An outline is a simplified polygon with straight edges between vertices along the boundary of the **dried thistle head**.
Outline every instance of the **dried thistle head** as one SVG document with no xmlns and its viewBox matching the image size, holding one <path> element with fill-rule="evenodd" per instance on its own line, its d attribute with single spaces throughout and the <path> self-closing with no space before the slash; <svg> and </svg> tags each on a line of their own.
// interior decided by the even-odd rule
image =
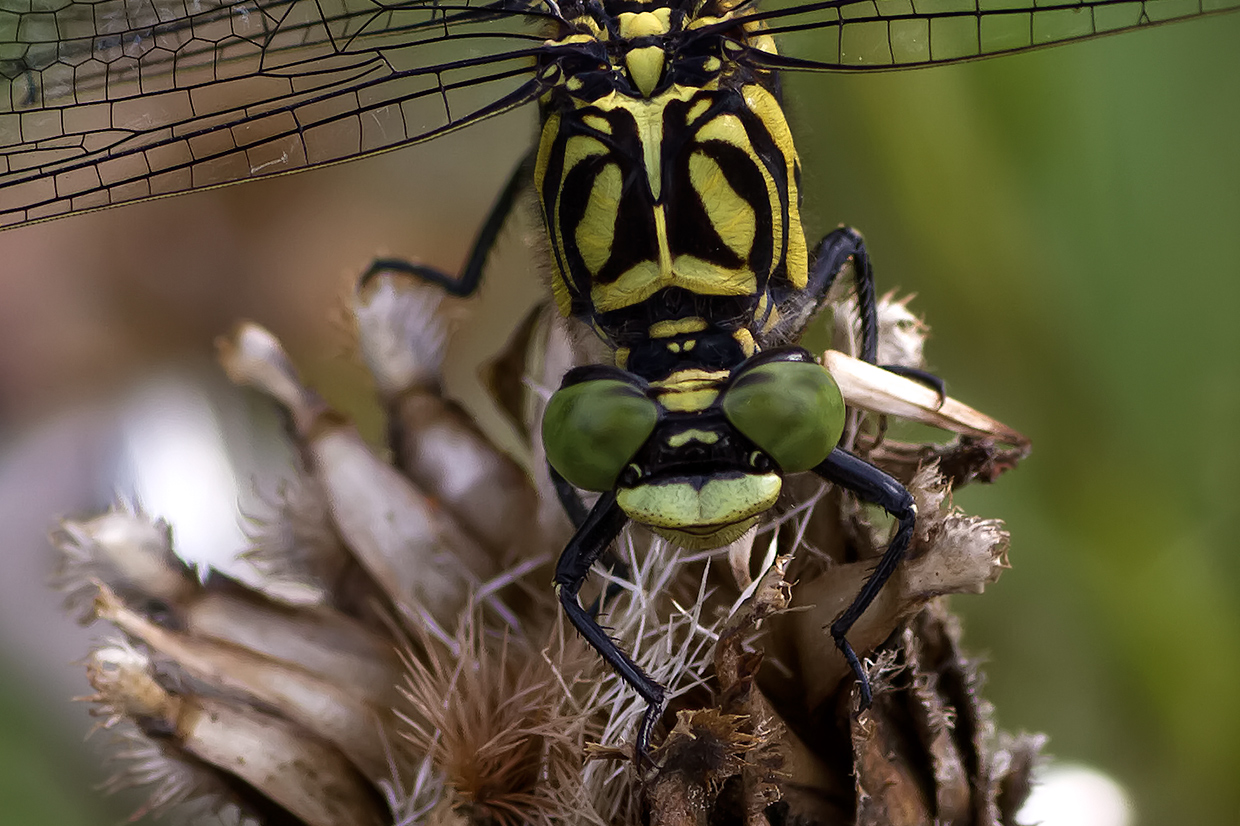
<svg viewBox="0 0 1240 826">
<path fill-rule="evenodd" d="M 152 780 L 154 809 L 198 798 L 217 800 L 255 822 L 449 824 L 591 823 L 1000 823 L 1017 804 L 1036 743 L 995 738 L 972 664 L 959 653 L 955 625 L 940 602 L 944 594 L 979 591 L 1006 566 L 1006 535 L 998 523 L 961 515 L 950 505 L 950 486 L 993 477 L 1028 452 L 1022 436 L 960 403 L 835 352 L 825 357 L 851 405 L 881 415 L 905 415 L 959 434 L 946 444 L 891 443 L 873 418 L 856 417 L 849 444 L 911 487 L 919 506 L 918 530 L 908 558 L 849 635 L 874 663 L 875 706 L 857 714 L 851 675 L 825 629 L 856 594 L 886 542 L 886 520 L 833 489 L 793 477 L 772 521 L 720 551 L 690 554 L 636 525 L 625 530 L 581 597 L 638 665 L 668 689 L 669 704 L 656 732 L 655 767 L 633 765 L 630 744 L 647 704 L 567 629 L 547 581 L 569 531 L 544 462 L 538 427 L 548 390 L 580 356 L 575 335 L 549 314 L 530 317 L 490 371 L 498 403 L 521 433 L 526 454 L 508 457 L 443 390 L 439 375 L 445 337 L 436 298 L 398 274 L 379 272 L 369 278 L 354 299 L 358 347 L 375 379 L 389 424 L 387 451 L 366 444 L 345 417 L 303 384 L 275 337 L 253 324 L 243 325 L 220 346 L 226 371 L 285 406 L 301 468 L 250 514 L 254 578 L 189 577 L 167 529 L 132 508 L 64 526 L 57 536 L 68 564 L 63 582 L 78 608 L 119 628 L 139 660 L 130 689 L 146 706 L 117 693 L 108 654 L 95 668 L 97 711 L 116 729 L 128 724 L 126 754 L 143 756 L 122 782 Z M 898 352 L 919 361 L 924 330 L 901 301 L 885 302 Z"/>
<path fill-rule="evenodd" d="M 420 657 L 410 650 L 405 657 L 406 670 L 401 693 L 410 711 L 402 716 L 402 735 L 417 753 L 425 754 L 442 776 L 465 820 L 504 824 L 552 822 L 560 807 L 546 778 L 579 776 L 584 746 L 591 734 L 592 718 L 578 707 L 568 684 L 593 665 L 580 642 L 560 636 L 539 648 L 507 629 L 488 628 L 478 610 L 467 612 L 450 641 L 438 641 L 423 635 Z"/>
</svg>

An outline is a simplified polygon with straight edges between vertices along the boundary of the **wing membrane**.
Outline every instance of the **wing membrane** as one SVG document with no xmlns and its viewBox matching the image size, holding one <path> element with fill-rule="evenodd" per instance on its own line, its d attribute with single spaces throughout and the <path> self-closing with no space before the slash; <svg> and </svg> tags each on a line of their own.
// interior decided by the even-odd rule
<svg viewBox="0 0 1240 826">
<path fill-rule="evenodd" d="M 771 33 L 782 35 L 802 33 L 797 39 L 801 58 L 756 58 L 770 67 L 792 70 L 881 70 L 945 64 L 1022 51 L 1106 35 L 1240 8 L 1240 0 L 1085 0 L 1071 3 L 1060 0 L 824 0 L 765 7 L 754 16 L 766 20 Z"/>
<path fill-rule="evenodd" d="M 530 70 L 544 40 L 536 23 L 556 11 L 534 0 L 0 0 L 0 227 L 347 160 L 426 140 L 533 100 L 542 90 Z M 752 63 L 782 70 L 877 70 L 949 63 L 1075 40 L 1237 8 L 1240 0 L 831 0 L 772 0 L 754 12 L 776 34 L 787 35 L 800 57 L 749 52 Z"/>
<path fill-rule="evenodd" d="M 0 226 L 338 162 L 423 140 L 527 102 L 538 88 L 530 79 L 530 66 L 542 40 L 522 19 L 539 12 L 512 0 L 485 4 L 409 2 L 386 6 L 372 0 L 296 0 L 170 3 L 165 0 L 40 0 L 16 12 L 17 0 L 0 0 L 0 70 L 5 78 L 0 101 Z"/>
</svg>

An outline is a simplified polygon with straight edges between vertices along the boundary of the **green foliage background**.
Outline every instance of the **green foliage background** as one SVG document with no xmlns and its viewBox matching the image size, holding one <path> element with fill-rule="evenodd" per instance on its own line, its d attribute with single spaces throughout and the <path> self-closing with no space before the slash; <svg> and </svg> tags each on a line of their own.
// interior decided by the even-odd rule
<svg viewBox="0 0 1240 826">
<path fill-rule="evenodd" d="M 881 285 L 919 293 L 914 306 L 935 328 L 928 355 L 954 395 L 1033 436 L 1034 454 L 996 487 L 962 490 L 957 501 L 969 511 L 1006 520 L 1014 536 L 1010 571 L 981 598 L 959 597 L 969 647 L 988 657 L 989 691 L 1004 729 L 1046 731 L 1055 757 L 1089 763 L 1116 776 L 1137 801 L 1139 824 L 1233 824 L 1240 821 L 1240 557 L 1235 536 L 1240 487 L 1240 14 L 956 67 L 855 77 L 791 77 L 785 86 L 805 170 L 807 225 L 813 237 L 844 221 L 863 230 L 870 245 Z M 510 165 L 519 157 L 534 114 L 525 112 L 423 147 L 367 162 L 194 198 L 221 198 L 238 232 L 272 241 L 279 251 L 232 275 L 234 284 L 255 283 L 274 267 L 287 266 L 303 287 L 268 287 L 279 309 L 215 308 L 280 326 L 296 313 L 324 315 L 343 272 L 357 272 L 377 250 L 455 265 Z M 116 815 L 87 793 L 81 746 L 51 722 L 67 714 L 60 698 L 35 712 L 18 671 L 0 675 L 0 826 L 115 822 Z M 489 345 L 539 292 L 537 270 L 517 231 L 509 232 L 466 338 L 487 326 Z M 316 379 L 356 385 L 310 363 L 293 335 L 294 354 Z M 135 223 L 169 208 L 165 203 L 118 212 Z M 70 239 L 92 216 L 49 225 Z M 339 360 L 337 346 L 324 344 L 316 355 Z M 457 347 L 465 363 L 483 345 Z M 326 238 L 339 256 L 320 260 Z"/>
<path fill-rule="evenodd" d="M 1013 533 L 1012 568 L 983 598 L 957 598 L 971 649 L 988 653 L 989 691 L 1004 728 L 1048 731 L 1053 756 L 1088 762 L 1114 774 L 1135 797 L 1140 823 L 1240 823 L 1240 567 L 1236 535 L 1240 478 L 1240 19 L 1223 17 L 953 68 L 858 78 L 793 78 L 787 87 L 799 116 L 810 222 L 821 230 L 843 220 L 865 231 L 881 284 L 919 293 L 915 306 L 932 324 L 929 358 L 953 394 L 1033 436 L 1034 452 L 1025 465 L 992 488 L 963 490 L 957 499 L 968 511 L 1003 517 Z"/>
</svg>

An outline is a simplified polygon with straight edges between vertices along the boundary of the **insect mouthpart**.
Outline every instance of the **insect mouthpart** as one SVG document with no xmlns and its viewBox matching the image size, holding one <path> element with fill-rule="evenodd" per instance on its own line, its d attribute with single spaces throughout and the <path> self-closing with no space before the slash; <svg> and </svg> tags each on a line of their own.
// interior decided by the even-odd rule
<svg viewBox="0 0 1240 826">
<path fill-rule="evenodd" d="M 735 540 L 756 523 L 759 517 L 774 505 L 782 488 L 781 477 L 776 473 L 759 473 L 732 472 L 701 475 L 677 476 L 618 490 L 616 502 L 628 517 L 653 529 L 661 535 L 691 550 L 701 550 L 719 547 Z"/>
</svg>

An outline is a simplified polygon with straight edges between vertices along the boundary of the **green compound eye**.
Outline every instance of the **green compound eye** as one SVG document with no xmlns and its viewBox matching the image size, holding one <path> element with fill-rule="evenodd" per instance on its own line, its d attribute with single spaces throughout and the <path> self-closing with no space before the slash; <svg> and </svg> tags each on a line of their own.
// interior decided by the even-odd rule
<svg viewBox="0 0 1240 826">
<path fill-rule="evenodd" d="M 816 363 L 797 361 L 775 361 L 753 367 L 742 373 L 726 392 L 722 400 L 723 411 L 731 424 L 759 447 L 787 473 L 809 470 L 825 460 L 842 435 L 845 419 L 845 409 L 842 396 L 834 380 L 825 369 Z"/>
<path fill-rule="evenodd" d="M 627 382 L 611 379 L 597 379 L 571 385 L 556 392 L 548 403 L 543 420 L 542 433 L 548 462 L 569 482 L 582 489 L 601 492 L 613 489 L 617 478 L 655 428 L 658 418 L 657 406 L 639 390 Z"/>
</svg>

